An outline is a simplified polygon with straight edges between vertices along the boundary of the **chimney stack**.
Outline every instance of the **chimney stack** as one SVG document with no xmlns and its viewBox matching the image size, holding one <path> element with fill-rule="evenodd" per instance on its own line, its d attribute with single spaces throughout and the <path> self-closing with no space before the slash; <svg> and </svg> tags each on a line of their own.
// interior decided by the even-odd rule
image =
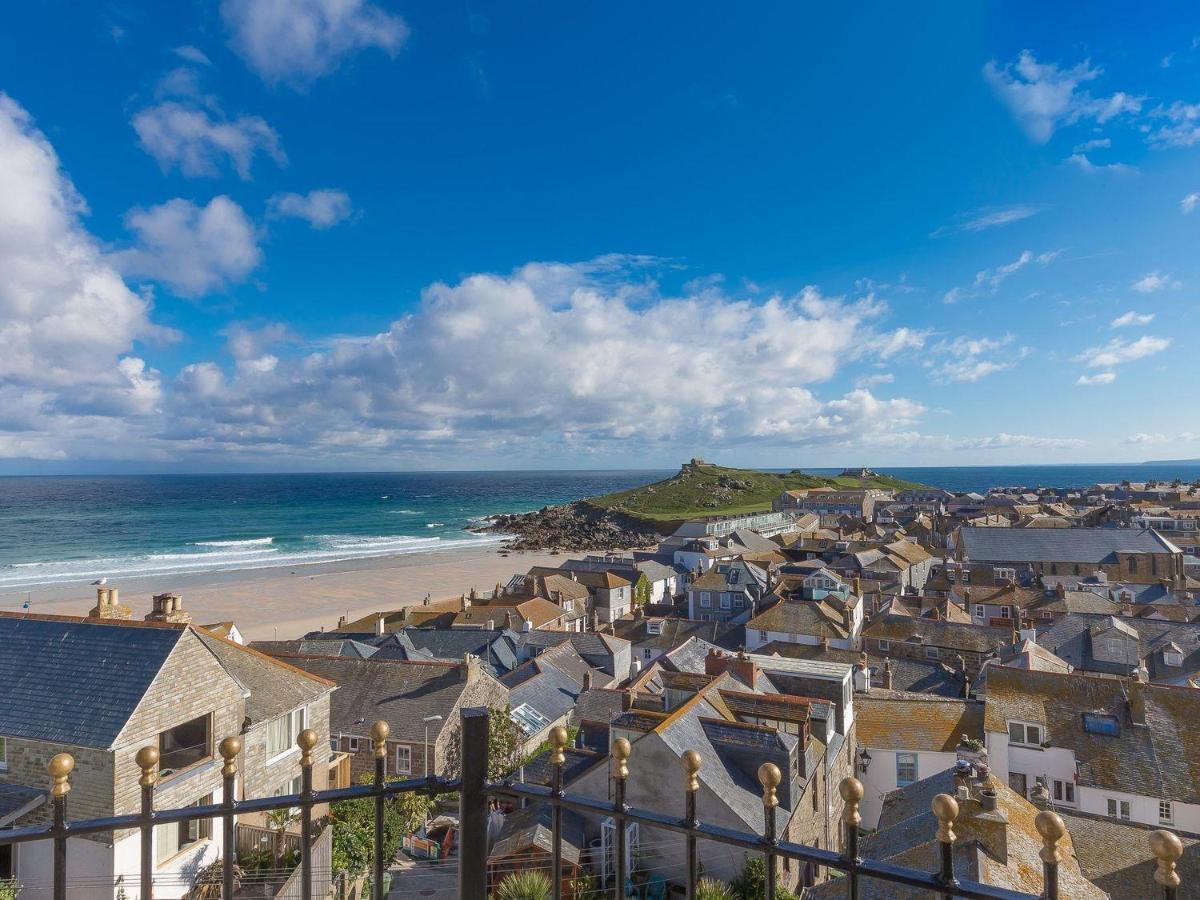
<svg viewBox="0 0 1200 900">
<path fill-rule="evenodd" d="M 623 711 L 630 711 L 633 707 L 633 695 L 631 691 L 626 691 L 622 693 L 621 700 L 621 706 Z"/>
<path fill-rule="evenodd" d="M 154 596 L 152 602 L 152 612 L 145 616 L 145 621 L 154 622 L 165 622 L 179 624 L 189 624 L 191 620 L 191 615 L 184 611 L 182 598 L 178 594 L 172 593 L 165 593 Z"/>
<path fill-rule="evenodd" d="M 97 587 L 97 604 L 89 612 L 88 617 L 93 619 L 106 620 L 132 620 L 132 608 L 119 604 L 119 594 L 116 588 Z"/>
<path fill-rule="evenodd" d="M 594 672 L 590 669 L 584 674 L 583 688 L 585 691 L 594 689 Z"/>
<path fill-rule="evenodd" d="M 464 655 L 461 674 L 461 679 L 469 685 L 475 682 L 479 675 L 480 666 L 478 658 L 467 651 Z"/>
<path fill-rule="evenodd" d="M 375 633 L 378 637 L 384 635 L 386 631 L 385 622 L 385 615 L 381 612 L 377 612 L 375 619 Z"/>
<path fill-rule="evenodd" d="M 886 658 L 885 661 L 883 677 L 883 687 L 887 690 L 893 689 L 893 675 L 892 662 L 890 658 Z"/>
<path fill-rule="evenodd" d="M 1059 599 L 1064 599 L 1066 592 L 1065 583 L 1060 581 L 1054 586 L 1054 594 Z"/>
</svg>

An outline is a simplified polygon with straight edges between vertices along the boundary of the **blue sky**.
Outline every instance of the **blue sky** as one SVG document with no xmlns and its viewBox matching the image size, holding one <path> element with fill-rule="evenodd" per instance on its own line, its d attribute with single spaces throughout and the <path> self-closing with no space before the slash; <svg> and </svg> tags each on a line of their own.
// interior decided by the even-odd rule
<svg viewBox="0 0 1200 900">
<path fill-rule="evenodd" d="M 0 324 L 9 359 L 0 365 L 0 473 L 33 471 L 665 466 L 693 454 L 752 465 L 951 465 L 1141 460 L 1200 456 L 1200 403 L 1196 402 L 1200 213 L 1200 14 L 1192 4 L 1121 5 L 865 4 L 851 12 L 794 4 L 736 10 L 724 4 L 416 4 L 343 0 L 69 3 L 52 0 L 10 11 L 0 42 Z"/>
</svg>

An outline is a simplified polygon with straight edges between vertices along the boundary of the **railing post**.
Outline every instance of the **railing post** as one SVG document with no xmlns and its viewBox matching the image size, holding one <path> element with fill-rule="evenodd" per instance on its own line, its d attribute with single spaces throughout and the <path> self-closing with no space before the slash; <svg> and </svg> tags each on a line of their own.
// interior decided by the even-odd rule
<svg viewBox="0 0 1200 900">
<path fill-rule="evenodd" d="M 390 727 L 386 721 L 375 721 L 371 729 L 374 757 L 374 830 L 373 851 L 372 900 L 384 900 L 383 887 L 384 861 L 384 794 L 386 770 L 387 740 L 390 734 Z"/>
<path fill-rule="evenodd" d="M 626 793 L 629 773 L 628 760 L 631 754 L 631 744 L 626 738 L 619 738 L 613 742 L 611 754 L 614 762 L 614 820 L 616 839 L 616 887 L 613 896 L 622 900 L 626 897 L 625 885 L 627 862 L 627 824 L 624 814 L 627 810 Z"/>
<path fill-rule="evenodd" d="M 946 794 L 937 794 L 931 804 L 932 810 L 939 823 L 937 832 L 940 854 L 940 865 L 937 879 L 942 885 L 951 886 L 957 884 L 954 868 L 954 842 L 956 838 L 953 826 L 960 810 L 957 802 L 953 796 Z M 941 895 L 944 900 L 951 900 L 951 895 L 947 893 Z"/>
<path fill-rule="evenodd" d="M 460 791 L 459 878 L 460 900 L 485 900 L 488 892 L 487 853 L 487 830 L 488 808 L 486 787 L 488 766 L 489 728 L 488 710 L 484 708 L 465 708 L 460 713 L 460 757 L 461 767 Z"/>
<path fill-rule="evenodd" d="M 312 856 L 313 757 L 312 752 L 319 740 L 315 730 L 305 729 L 297 736 L 297 744 L 301 751 L 301 861 L 302 869 L 301 900 L 312 900 Z"/>
<path fill-rule="evenodd" d="M 763 789 L 764 823 L 764 839 L 771 848 L 777 844 L 776 823 L 776 811 L 778 804 L 777 789 L 782 777 L 779 768 L 771 763 L 765 763 L 758 768 L 758 777 Z M 775 900 L 776 890 L 776 855 L 769 851 L 765 856 L 765 900 Z"/>
<path fill-rule="evenodd" d="M 1066 827 L 1060 816 L 1049 810 L 1044 810 L 1035 817 L 1035 827 L 1043 839 L 1043 846 L 1039 854 L 1043 863 L 1044 883 L 1043 897 L 1047 900 L 1058 900 L 1059 894 L 1058 885 L 1059 864 L 1063 858 L 1058 844 L 1066 833 Z"/>
<path fill-rule="evenodd" d="M 235 786 L 237 771 L 236 759 L 242 748 L 242 742 L 240 738 L 233 736 L 222 739 L 218 750 L 224 761 L 222 769 L 222 852 L 223 856 L 222 873 L 222 900 L 230 900 L 234 897 L 235 881 L 234 877 L 235 837 L 234 818 Z"/>
<path fill-rule="evenodd" d="M 562 889 L 562 807 L 558 802 L 552 805 L 552 900 L 561 900 Z M 568 740 L 568 732 L 564 726 L 555 726 L 550 733 L 553 795 L 557 799 L 561 799 L 564 793 L 563 786 L 563 772 L 566 758 L 565 751 Z"/>
<path fill-rule="evenodd" d="M 858 809 L 865 792 L 862 784 L 858 779 L 851 776 L 843 779 L 839 784 L 839 792 L 844 804 L 842 823 L 845 833 L 844 859 L 847 866 L 848 890 L 847 894 L 848 900 L 858 900 L 858 867 L 861 862 L 858 852 L 858 832 L 862 819 Z"/>
<path fill-rule="evenodd" d="M 54 837 L 53 844 L 53 900 L 66 900 L 67 881 L 66 866 L 66 851 L 67 847 L 66 828 L 66 797 L 71 789 L 69 777 L 75 766 L 74 758 L 68 753 L 59 753 L 52 758 L 48 765 L 48 771 L 53 780 L 52 792 Z"/>
<path fill-rule="evenodd" d="M 1181 884 L 1181 878 L 1176 869 L 1176 862 L 1182 856 L 1183 846 L 1178 836 L 1169 831 L 1160 829 L 1152 832 L 1149 838 L 1150 849 L 1156 859 L 1155 882 L 1161 886 L 1163 900 L 1177 900 L 1178 890 Z"/>
<path fill-rule="evenodd" d="M 155 746 L 147 746 L 140 749 L 135 758 L 141 772 L 139 783 L 141 790 L 141 811 L 142 823 L 140 827 L 140 883 L 139 900 L 153 900 L 153 802 L 160 752 Z"/>
<path fill-rule="evenodd" d="M 703 763 L 699 753 L 693 750 L 688 750 L 681 756 L 681 764 L 685 773 L 685 825 L 690 829 L 695 829 L 699 823 L 697 812 L 697 796 L 699 789 L 698 771 Z M 687 895 L 688 900 L 695 900 L 697 895 L 698 873 L 697 839 L 693 830 L 686 835 Z"/>
</svg>

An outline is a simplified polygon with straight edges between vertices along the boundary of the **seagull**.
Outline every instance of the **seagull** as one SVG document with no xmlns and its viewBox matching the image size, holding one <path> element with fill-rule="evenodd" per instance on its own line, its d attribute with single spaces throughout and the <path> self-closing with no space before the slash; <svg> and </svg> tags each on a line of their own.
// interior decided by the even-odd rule
<svg viewBox="0 0 1200 900">
<path fill-rule="evenodd" d="M 91 583 L 94 586 L 101 586 L 107 584 L 107 577 L 103 577 Z"/>
</svg>

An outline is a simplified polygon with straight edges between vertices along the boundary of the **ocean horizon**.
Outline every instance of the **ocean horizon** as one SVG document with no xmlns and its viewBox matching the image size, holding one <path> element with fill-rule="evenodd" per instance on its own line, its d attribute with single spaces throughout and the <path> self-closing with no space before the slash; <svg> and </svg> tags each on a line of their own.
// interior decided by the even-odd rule
<svg viewBox="0 0 1200 900">
<path fill-rule="evenodd" d="M 639 485 L 670 476 L 674 469 L 584 470 L 355 473 L 0 476 L 0 597 L 28 589 L 93 580 L 251 570 L 496 546 L 502 538 L 471 530 L 499 513 L 517 513 Z M 994 486 L 1084 487 L 1101 481 L 1200 479 L 1200 463 L 1145 463 L 1094 465 L 925 467 L 878 467 L 878 472 L 958 491 L 982 491 Z M 801 468 L 816 475 L 836 474 L 840 468 Z"/>
</svg>

